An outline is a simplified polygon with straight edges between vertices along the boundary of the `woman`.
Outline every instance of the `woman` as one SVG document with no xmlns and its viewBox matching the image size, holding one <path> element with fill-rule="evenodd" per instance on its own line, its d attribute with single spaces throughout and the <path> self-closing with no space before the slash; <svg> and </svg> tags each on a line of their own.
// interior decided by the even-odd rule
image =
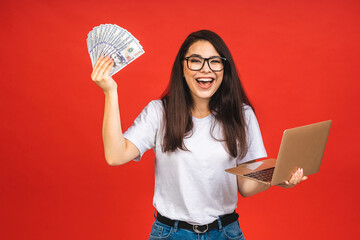
<svg viewBox="0 0 360 240">
<path fill-rule="evenodd" d="M 103 138 L 106 161 L 111 165 L 120 165 L 134 159 L 139 160 L 145 151 L 151 148 L 155 151 L 155 182 L 154 205 L 157 210 L 157 215 L 150 234 L 150 239 L 197 239 L 202 235 L 203 239 L 245 239 L 237 221 L 238 216 L 235 212 L 237 200 L 237 190 L 244 198 L 266 190 L 270 186 L 226 173 L 225 169 L 266 156 L 258 124 L 250 103 L 243 89 L 231 55 L 223 40 L 214 32 L 202 30 L 189 35 L 180 48 L 173 65 L 170 83 L 161 100 L 151 101 L 127 131 L 123 135 L 121 127 L 116 83 L 109 75 L 114 60 L 106 57 L 100 58 L 94 67 L 92 78 L 105 92 L 105 111 L 103 123 Z M 305 178 L 300 168 L 285 185 L 291 188 Z"/>
</svg>

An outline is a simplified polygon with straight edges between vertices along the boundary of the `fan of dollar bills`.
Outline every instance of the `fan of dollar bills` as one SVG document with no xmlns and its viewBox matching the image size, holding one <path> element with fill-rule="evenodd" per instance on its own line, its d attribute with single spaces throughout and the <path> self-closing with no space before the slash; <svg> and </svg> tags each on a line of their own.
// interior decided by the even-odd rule
<svg viewBox="0 0 360 240">
<path fill-rule="evenodd" d="M 87 40 L 87 45 L 93 68 L 100 55 L 109 56 L 114 60 L 114 65 L 110 72 L 110 76 L 112 76 L 138 57 L 144 53 L 144 51 L 138 40 L 128 31 L 116 25 L 110 24 L 103 24 L 93 28 L 93 30 L 89 32 Z"/>
</svg>

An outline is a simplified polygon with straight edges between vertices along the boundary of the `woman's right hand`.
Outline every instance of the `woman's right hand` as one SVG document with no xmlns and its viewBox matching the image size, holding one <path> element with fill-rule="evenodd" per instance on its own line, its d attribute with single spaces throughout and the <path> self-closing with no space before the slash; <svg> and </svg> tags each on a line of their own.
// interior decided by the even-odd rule
<svg viewBox="0 0 360 240">
<path fill-rule="evenodd" d="M 114 64 L 112 58 L 108 57 L 100 56 L 100 58 L 99 58 L 94 66 L 91 76 L 92 80 L 106 93 L 117 89 L 117 84 L 109 74 Z"/>
</svg>

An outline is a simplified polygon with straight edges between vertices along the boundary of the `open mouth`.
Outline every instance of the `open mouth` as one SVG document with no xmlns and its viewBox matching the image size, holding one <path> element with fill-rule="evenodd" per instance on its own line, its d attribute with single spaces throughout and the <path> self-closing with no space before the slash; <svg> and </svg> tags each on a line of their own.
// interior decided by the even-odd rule
<svg viewBox="0 0 360 240">
<path fill-rule="evenodd" d="M 196 80 L 198 84 L 201 88 L 207 88 L 211 87 L 211 86 L 213 83 L 215 79 L 213 78 L 197 78 Z"/>
</svg>

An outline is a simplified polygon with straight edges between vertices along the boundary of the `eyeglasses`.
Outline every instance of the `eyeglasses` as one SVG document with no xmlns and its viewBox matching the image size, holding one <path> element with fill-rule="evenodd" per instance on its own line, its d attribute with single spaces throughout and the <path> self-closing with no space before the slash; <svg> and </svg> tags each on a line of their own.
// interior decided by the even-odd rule
<svg viewBox="0 0 360 240">
<path fill-rule="evenodd" d="M 205 58 L 198 56 L 191 56 L 189 57 L 185 57 L 185 59 L 187 62 L 187 66 L 190 70 L 197 71 L 201 70 L 204 66 L 206 60 L 208 64 L 208 65 L 211 70 L 215 72 L 222 71 L 224 68 L 226 58 L 215 56 L 209 58 Z"/>
</svg>

